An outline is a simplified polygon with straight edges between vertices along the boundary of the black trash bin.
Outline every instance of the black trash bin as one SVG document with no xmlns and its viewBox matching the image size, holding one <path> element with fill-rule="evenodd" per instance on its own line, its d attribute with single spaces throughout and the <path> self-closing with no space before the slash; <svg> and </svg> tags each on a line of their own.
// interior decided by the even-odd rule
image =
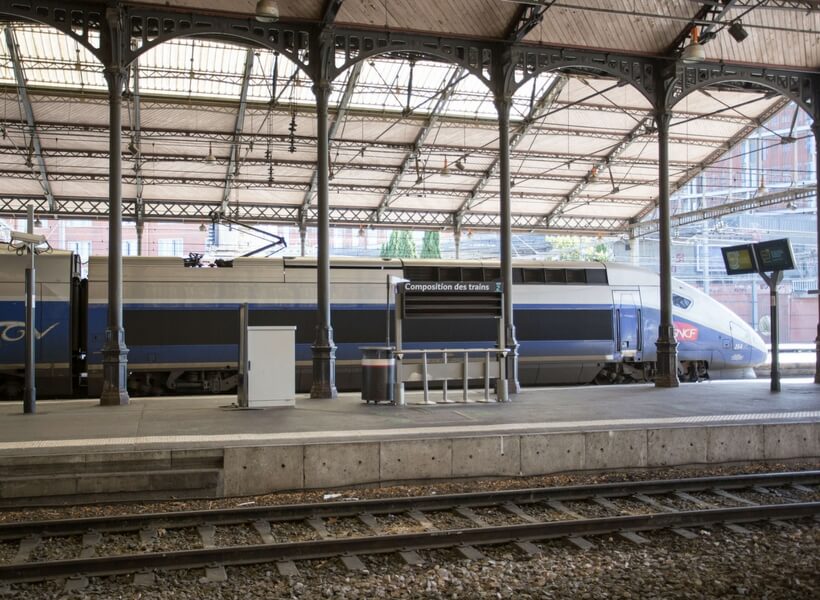
<svg viewBox="0 0 820 600">
<path fill-rule="evenodd" d="M 361 367 L 362 385 L 361 391 L 362 399 L 368 403 L 372 401 L 376 403 L 382 401 L 393 402 L 393 394 L 396 377 L 396 363 L 393 347 L 361 347 L 362 355 Z"/>
</svg>

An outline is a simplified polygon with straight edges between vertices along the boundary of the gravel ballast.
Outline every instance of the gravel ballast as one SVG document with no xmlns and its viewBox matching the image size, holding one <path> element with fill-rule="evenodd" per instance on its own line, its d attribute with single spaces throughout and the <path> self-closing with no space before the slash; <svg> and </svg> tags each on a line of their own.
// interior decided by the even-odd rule
<svg viewBox="0 0 820 600">
<path fill-rule="evenodd" d="M 638 545 L 617 536 L 589 537 L 594 546 L 584 551 L 561 539 L 536 544 L 542 554 L 531 558 L 512 545 L 479 548 L 486 558 L 468 561 L 453 549 L 419 552 L 424 564 L 409 567 L 395 554 L 362 557 L 366 571 L 350 572 L 336 559 L 297 562 L 298 576 L 281 576 L 274 564 L 227 567 L 228 581 L 208 582 L 202 570 L 158 572 L 153 586 L 135 588 L 132 576 L 92 578 L 86 588 L 66 593 L 61 581 L 0 587 L 0 598 L 31 599 L 130 599 L 134 600 L 284 598 L 466 598 L 746 598 L 789 599 L 816 598 L 820 583 L 820 522 L 802 519 L 785 526 L 769 523 L 744 524 L 750 534 L 737 533 L 720 526 L 694 530 L 698 538 L 689 540 L 667 531 L 641 533 L 650 543 Z M 511 488 L 585 484 L 627 480 L 690 477 L 819 468 L 817 464 L 784 465 L 573 475 L 497 481 L 472 481 L 375 489 L 337 490 L 341 500 L 359 497 L 407 496 Z M 0 519 L 6 521 L 225 507 L 250 503 L 254 505 L 322 501 L 322 492 L 207 501 L 103 505 L 3 512 Z M 368 534 L 358 521 L 341 519 L 327 527 L 343 535 Z M 412 520 L 404 516 L 384 518 L 385 529 L 418 529 Z M 171 550 L 176 536 L 194 536 L 194 530 L 161 533 L 156 545 Z M 315 539 L 316 533 L 304 525 L 286 524 L 299 537 Z M 442 526 L 472 526 L 459 516 L 442 517 Z M 106 547 L 116 543 L 117 537 L 134 552 L 135 539 L 117 535 L 102 542 Z M 817 500 L 817 490 L 812 494 L 786 492 L 790 500 Z M 241 541 L 217 529 L 219 543 Z M 504 521 L 506 516 L 493 510 L 479 516 Z M 632 500 L 618 500 L 620 507 L 642 508 Z M 280 523 L 272 527 L 276 539 L 283 534 Z M 256 532 L 247 528 L 239 537 L 253 538 Z M 12 547 L 8 547 L 4 558 L 9 561 Z"/>
</svg>

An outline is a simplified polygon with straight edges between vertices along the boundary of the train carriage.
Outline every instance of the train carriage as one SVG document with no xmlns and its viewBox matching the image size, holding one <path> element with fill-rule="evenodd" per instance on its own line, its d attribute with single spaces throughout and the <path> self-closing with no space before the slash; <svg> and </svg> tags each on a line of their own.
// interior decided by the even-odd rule
<svg viewBox="0 0 820 600">
<path fill-rule="evenodd" d="M 123 302 L 130 390 L 134 394 L 195 393 L 223 393 L 235 390 L 239 331 L 238 308 L 248 302 L 251 325 L 296 325 L 297 391 L 309 391 L 316 320 L 316 277 L 315 258 L 238 258 L 219 267 L 190 267 L 179 257 L 124 257 L 123 262 Z M 539 385 L 644 381 L 653 379 L 659 316 L 659 275 L 640 268 L 612 263 L 522 261 L 513 263 L 515 325 L 519 344 L 519 379 L 522 385 Z M 330 281 L 338 389 L 351 390 L 359 388 L 361 346 L 386 344 L 392 305 L 387 293 L 390 276 L 417 281 L 499 281 L 498 262 L 333 258 Z M 41 350 L 37 362 L 47 358 L 49 374 L 63 383 L 48 389 L 50 395 L 69 395 L 79 384 L 77 357 L 86 357 L 88 389 L 79 392 L 98 395 L 102 384 L 102 356 L 107 314 L 107 258 L 93 256 L 89 262 L 88 297 L 84 298 L 73 258 L 39 257 L 38 265 L 61 272 L 60 284 L 46 284 L 43 293 L 61 301 L 37 316 L 40 336 L 44 330 L 58 350 Z M 688 379 L 753 376 L 753 367 L 766 361 L 766 348 L 760 337 L 734 313 L 689 285 L 673 279 L 674 322 L 681 376 Z M 407 348 L 476 347 L 494 344 L 497 326 L 490 320 L 407 321 L 402 341 Z M 22 266 L 4 262 L 4 321 L 22 316 Z M 23 344 L 11 328 L 0 365 L 2 381 L 19 380 L 19 364 L 12 362 L 10 344 Z M 70 322 L 73 328 L 87 321 L 87 337 L 74 333 L 58 339 L 61 324 Z"/>
<path fill-rule="evenodd" d="M 71 396 L 80 386 L 83 369 L 85 324 L 82 297 L 86 286 L 80 278 L 79 257 L 69 252 L 56 251 L 35 257 L 35 352 L 37 393 L 42 396 Z M 25 381 L 25 269 L 30 265 L 30 257 L 3 249 L 0 254 L 0 398 L 21 397 Z"/>
</svg>

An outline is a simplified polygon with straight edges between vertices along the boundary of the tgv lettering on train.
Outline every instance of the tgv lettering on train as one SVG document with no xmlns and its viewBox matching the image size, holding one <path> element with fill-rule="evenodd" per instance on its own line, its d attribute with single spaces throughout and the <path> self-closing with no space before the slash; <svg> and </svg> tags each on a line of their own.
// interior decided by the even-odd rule
<svg viewBox="0 0 820 600">
<path fill-rule="evenodd" d="M 21 340 L 25 337 L 25 323 L 22 321 L 0 321 L 0 340 L 7 342 L 15 342 Z M 36 339 L 41 339 L 60 324 L 56 322 L 40 333 L 35 327 L 34 333 Z"/>
</svg>

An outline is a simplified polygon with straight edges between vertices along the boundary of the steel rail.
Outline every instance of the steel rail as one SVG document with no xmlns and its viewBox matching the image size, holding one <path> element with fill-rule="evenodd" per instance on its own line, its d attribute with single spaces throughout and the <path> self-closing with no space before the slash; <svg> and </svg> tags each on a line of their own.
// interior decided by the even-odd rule
<svg viewBox="0 0 820 600">
<path fill-rule="evenodd" d="M 91 517 L 74 519 L 7 523 L 0 524 L 0 540 L 20 539 L 30 535 L 40 535 L 44 537 L 59 537 L 84 534 L 90 530 L 101 533 L 136 531 L 149 528 L 176 528 L 195 527 L 206 523 L 213 525 L 233 525 L 261 520 L 273 522 L 293 521 L 313 518 L 350 517 L 365 513 L 374 514 L 400 513 L 415 510 L 423 511 L 446 510 L 458 507 L 486 507 L 509 503 L 526 504 L 548 501 L 569 501 L 593 498 L 621 498 L 640 494 L 651 495 L 668 494 L 676 491 L 695 492 L 716 489 L 739 489 L 760 486 L 778 487 L 797 484 L 811 485 L 820 483 L 820 470 L 713 477 L 609 483 L 592 485 L 525 489 L 426 496 L 373 499 L 350 502 L 330 502 L 161 513 L 152 513 L 107 517 Z"/>
<path fill-rule="evenodd" d="M 552 539 L 585 535 L 601 535 L 618 532 L 639 531 L 780 519 L 805 518 L 820 515 L 820 502 L 768 505 L 589 519 L 479 528 L 432 531 L 418 533 L 332 539 L 286 543 L 264 544 L 117 556 L 98 558 L 45 561 L 0 566 L 0 582 L 21 583 L 76 575 L 91 576 L 115 575 L 157 569 L 176 569 L 206 567 L 215 564 L 226 566 L 270 562 L 321 559 L 349 555 L 367 555 L 474 545 L 487 545 Z"/>
</svg>

